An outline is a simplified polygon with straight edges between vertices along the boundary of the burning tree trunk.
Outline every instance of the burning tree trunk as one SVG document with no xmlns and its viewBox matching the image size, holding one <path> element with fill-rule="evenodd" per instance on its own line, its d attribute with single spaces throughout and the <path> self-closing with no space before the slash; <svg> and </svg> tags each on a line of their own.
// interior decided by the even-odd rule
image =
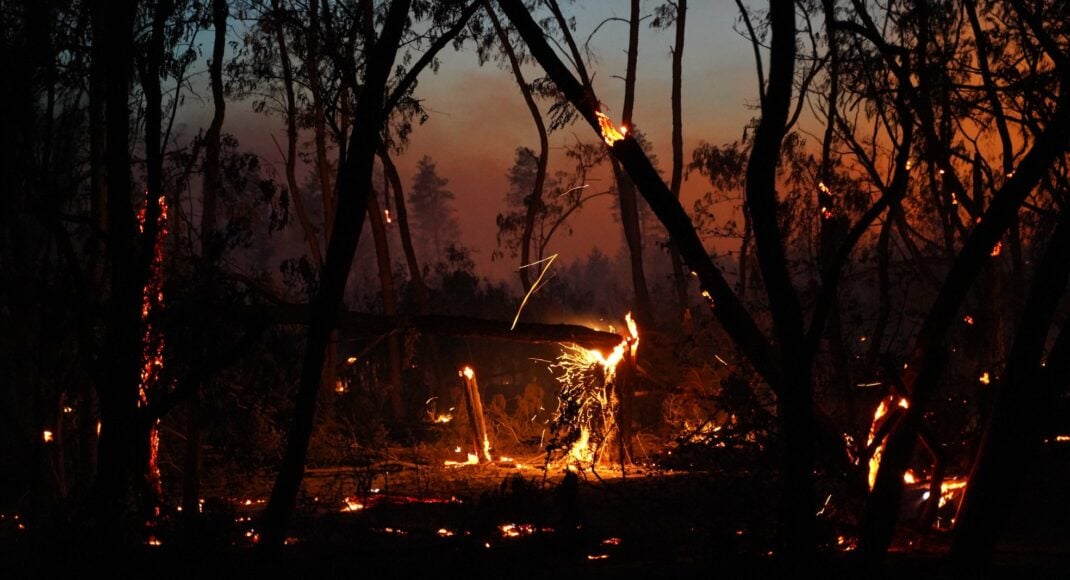
<svg viewBox="0 0 1070 580">
<path fill-rule="evenodd" d="M 124 514 L 126 501 L 132 491 L 143 513 L 139 522 L 150 516 L 154 501 L 152 456 L 154 425 L 142 411 L 156 360 L 145 360 L 151 354 L 159 355 L 143 313 L 155 297 L 149 286 L 158 267 L 159 234 L 165 218 L 165 203 L 161 192 L 162 168 L 160 69 L 162 59 L 164 24 L 173 6 L 167 1 L 155 7 L 149 45 L 143 60 L 142 79 L 146 100 L 145 141 L 148 192 L 140 232 L 131 201 L 132 187 L 129 152 L 129 90 L 134 51 L 134 22 L 138 2 L 130 0 L 123 2 L 97 2 L 93 12 L 93 22 L 105 44 L 99 53 L 106 64 L 106 172 L 107 176 L 108 250 L 111 261 L 111 295 L 108 303 L 105 369 L 108 385 L 98 385 L 101 408 L 99 466 L 94 506 L 107 528 L 115 532 Z"/>
<path fill-rule="evenodd" d="M 473 451 L 480 463 L 493 461 L 490 452 L 491 447 L 487 431 L 480 392 L 474 371 L 470 366 L 466 366 L 463 370 L 459 372 L 459 376 L 463 379 L 465 387 L 465 402 L 473 438 Z"/>
</svg>

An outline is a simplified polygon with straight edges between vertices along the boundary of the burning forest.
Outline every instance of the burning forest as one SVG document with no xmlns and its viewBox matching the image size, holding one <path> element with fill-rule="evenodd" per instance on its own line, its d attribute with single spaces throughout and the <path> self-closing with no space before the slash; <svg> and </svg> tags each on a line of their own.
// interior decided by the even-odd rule
<svg viewBox="0 0 1070 580">
<path fill-rule="evenodd" d="M 1060 577 L 1070 565 L 1070 301 L 1070 7 L 1055 0 L 762 2 L 441 0 L 16 0 L 1 2 L 3 68 L 0 239 L 0 569 L 6 577 L 52 577 L 107 569 L 132 577 L 367 575 L 373 577 L 684 577 Z"/>
</svg>

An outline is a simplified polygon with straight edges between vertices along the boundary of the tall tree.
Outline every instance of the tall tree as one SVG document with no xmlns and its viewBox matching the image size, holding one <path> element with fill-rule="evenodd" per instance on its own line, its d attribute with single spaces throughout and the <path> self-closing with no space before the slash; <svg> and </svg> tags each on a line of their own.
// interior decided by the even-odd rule
<svg viewBox="0 0 1070 580">
<path fill-rule="evenodd" d="M 440 33 L 425 53 L 407 69 L 401 79 L 387 92 L 388 85 L 404 35 L 411 25 L 410 14 L 413 0 L 394 0 L 386 8 L 377 33 L 374 4 L 369 0 L 363 0 L 357 13 L 361 23 L 363 70 L 345 70 L 352 94 L 358 94 L 353 115 L 353 125 L 336 180 L 336 215 L 317 292 L 312 303 L 302 371 L 295 402 L 294 417 L 289 431 L 286 450 L 264 517 L 262 544 L 269 549 L 282 546 L 304 472 L 309 440 L 313 429 L 315 407 L 330 335 L 336 324 L 352 262 L 363 227 L 373 186 L 372 180 L 375 157 L 383 145 L 383 130 L 391 112 L 412 89 L 419 74 L 442 48 L 459 34 L 476 8 L 476 1 L 440 15 L 446 21 Z"/>
<path fill-rule="evenodd" d="M 459 241 L 460 231 L 456 216 L 456 211 L 452 203 L 456 195 L 447 189 L 448 180 L 439 176 L 435 164 L 430 157 L 425 155 L 417 162 L 417 169 L 409 195 L 408 205 L 412 213 L 411 224 L 419 235 L 425 249 L 422 253 L 436 262 L 445 261 L 447 247 Z"/>
</svg>

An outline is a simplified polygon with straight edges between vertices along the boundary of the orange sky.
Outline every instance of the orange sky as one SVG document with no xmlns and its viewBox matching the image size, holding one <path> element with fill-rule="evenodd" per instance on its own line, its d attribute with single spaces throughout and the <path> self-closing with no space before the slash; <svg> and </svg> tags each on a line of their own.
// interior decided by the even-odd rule
<svg viewBox="0 0 1070 580">
<path fill-rule="evenodd" d="M 431 116 L 427 123 L 414 129 L 409 149 L 396 160 L 406 187 L 410 186 L 417 160 L 429 154 L 455 194 L 464 243 L 473 249 L 479 272 L 492 278 L 515 279 L 513 259 L 491 262 L 490 256 L 496 246 L 496 214 L 505 210 L 506 174 L 518 146 L 538 147 L 535 128 L 510 71 L 492 63 L 480 67 L 472 50 L 455 51 L 450 47 L 441 54 L 439 71 L 422 74 L 416 92 Z M 685 164 L 699 142 L 726 143 L 740 138 L 757 98 L 755 72 L 750 44 L 732 29 L 739 13 L 731 0 L 692 2 L 688 15 L 684 56 L 683 103 Z M 637 96 L 633 124 L 648 135 L 667 180 L 671 162 L 670 53 L 673 31 L 649 29 L 645 20 L 640 35 Z M 608 196 L 590 203 L 571 221 L 575 232 L 571 238 L 559 234 L 550 247 L 566 261 L 587 255 L 596 245 L 612 257 L 623 243 L 620 228 L 613 220 Z M 596 92 L 613 118 L 618 117 L 623 97 L 624 70 L 627 29 L 624 22 L 611 22 L 602 27 L 591 43 L 595 61 L 591 66 Z M 256 150 L 268 162 L 281 164 L 270 138 L 284 139 L 282 120 L 254 113 L 250 101 L 229 102 L 225 130 L 234 133 L 245 148 Z M 583 41 L 604 17 L 628 17 L 628 0 L 578 2 L 567 7 L 577 20 L 577 38 Z M 551 135 L 551 172 L 563 159 L 562 144 L 579 139 L 591 142 L 599 139 L 587 125 L 579 123 Z M 689 211 L 695 198 L 708 188 L 704 178 L 696 174 L 684 183 L 684 205 Z M 184 113 L 188 132 L 208 124 L 207 102 L 202 110 Z M 642 13 L 649 14 L 658 3 L 644 0 Z M 529 81 L 542 73 L 531 66 L 526 72 Z M 607 187 L 608 182 L 592 183 L 593 192 Z"/>
<path fill-rule="evenodd" d="M 440 175 L 450 180 L 449 188 L 456 194 L 464 242 L 478 251 L 477 261 L 483 274 L 507 278 L 515 265 L 512 260 L 490 263 L 489 257 L 496 244 L 495 216 L 505 209 L 506 174 L 518 146 L 537 148 L 537 133 L 510 71 L 490 64 L 480 68 L 474 53 L 446 51 L 437 75 L 424 74 L 416 93 L 431 113 L 431 119 L 413 133 L 411 147 L 399 160 L 399 170 L 410 179 L 418 159 L 425 154 L 435 159 Z M 756 99 L 756 81 L 750 45 L 731 29 L 738 13 L 733 2 L 721 0 L 695 3 L 689 10 L 684 54 L 683 105 L 685 162 L 701 140 L 720 143 L 738 139 L 747 120 L 754 114 L 750 107 Z M 653 143 L 660 166 L 667 176 L 671 167 L 670 52 L 673 36 L 671 30 L 652 30 L 644 24 L 640 38 L 637 93 L 634 123 Z M 607 105 L 610 117 L 618 117 L 623 97 L 623 82 L 615 77 L 624 75 L 627 24 L 615 21 L 602 27 L 592 43 L 597 61 L 591 67 L 598 96 Z M 596 245 L 612 256 L 622 243 L 622 235 L 611 215 L 609 197 L 593 201 L 573 221 L 575 233 L 569 238 L 563 236 L 551 243 L 551 252 L 560 252 L 565 260 L 584 256 Z M 577 38 L 585 38 L 604 17 L 628 15 L 628 1 L 617 0 L 608 2 L 579 2 L 571 6 L 577 18 Z M 561 146 L 578 138 L 590 142 L 599 139 L 586 124 L 579 123 L 551 135 L 551 165 L 562 159 Z M 707 187 L 704 179 L 697 174 L 684 184 L 685 207 Z M 525 72 L 529 81 L 542 73 L 531 67 Z M 591 183 L 593 190 L 609 187 L 604 183 Z M 644 1 L 644 14 L 657 4 Z"/>
</svg>

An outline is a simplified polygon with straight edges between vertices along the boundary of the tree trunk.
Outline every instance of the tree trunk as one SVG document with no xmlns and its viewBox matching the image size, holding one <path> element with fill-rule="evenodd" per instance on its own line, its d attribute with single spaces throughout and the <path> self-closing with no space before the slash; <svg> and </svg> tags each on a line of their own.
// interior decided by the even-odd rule
<svg viewBox="0 0 1070 580">
<path fill-rule="evenodd" d="M 129 489 L 132 464 L 130 443 L 136 435 L 135 422 L 140 364 L 140 285 L 136 275 L 136 227 L 131 199 L 132 183 L 129 154 L 129 137 L 130 127 L 128 103 L 133 50 L 133 26 L 137 0 L 121 2 L 96 0 L 93 13 L 93 27 L 101 32 L 93 36 L 102 40 L 101 55 L 105 79 L 105 173 L 107 181 L 108 255 L 111 263 L 110 290 L 106 313 L 107 324 L 103 371 L 106 383 L 97 385 L 101 409 L 98 475 L 95 485 L 96 498 L 91 505 L 96 508 L 107 532 L 115 532 L 123 514 L 123 505 Z"/>
<path fill-rule="evenodd" d="M 626 242 L 629 254 L 637 322 L 642 326 L 653 328 L 653 307 L 646 282 L 643 258 L 643 244 L 639 216 L 639 208 L 634 184 L 615 158 L 611 158 L 612 165 L 619 196 L 619 209 Z M 637 70 L 638 36 L 640 21 L 640 9 L 639 0 L 631 0 L 629 27 L 629 40 L 625 80 L 625 91 L 621 122 L 624 127 L 631 128 L 634 105 Z"/>
<path fill-rule="evenodd" d="M 507 34 L 488 0 L 484 0 L 486 10 L 504 52 L 509 60 L 512 72 L 537 129 L 540 144 L 535 182 L 531 192 L 525 199 L 526 212 L 521 244 L 521 253 L 518 271 L 525 293 L 531 289 L 531 279 L 530 268 L 525 267 L 532 263 L 531 254 L 532 240 L 536 219 L 543 210 L 542 197 L 548 165 L 548 135 L 542 116 L 535 101 L 530 87 L 523 76 L 522 68 Z"/>
<path fill-rule="evenodd" d="M 213 118 L 204 136 L 204 173 L 202 191 L 202 213 L 200 227 L 201 249 L 201 277 L 205 299 L 210 300 L 215 294 L 212 279 L 215 263 L 222 249 L 216 235 L 216 205 L 222 186 L 220 152 L 221 132 L 226 110 L 226 104 L 222 74 L 229 8 L 227 0 L 213 0 L 212 11 L 214 33 L 212 58 L 209 64 L 209 74 L 214 107 Z M 189 523 L 198 519 L 200 493 L 199 489 L 201 458 L 200 400 L 199 391 L 204 385 L 193 385 L 193 391 L 187 402 L 186 441 L 186 451 L 183 469 L 182 508 L 184 517 Z"/>
<path fill-rule="evenodd" d="M 671 108 L 672 116 L 672 170 L 670 184 L 670 191 L 679 201 L 683 177 L 682 99 L 682 64 L 685 36 L 685 28 L 687 8 L 687 0 L 676 0 L 675 42 L 672 51 Z M 675 285 L 680 312 L 689 311 L 688 282 L 680 252 L 675 243 L 670 243 L 669 247 Z M 687 314 L 681 314 L 686 318 Z"/>
<path fill-rule="evenodd" d="M 380 208 L 375 192 L 368 196 L 368 213 L 377 259 L 384 315 L 394 318 L 397 314 L 392 267 L 383 213 Z M 397 422 L 403 422 L 409 417 L 403 402 L 402 392 L 401 347 L 398 333 L 390 333 L 387 339 L 389 373 L 390 381 L 388 394 L 392 405 L 393 419 Z"/>
<path fill-rule="evenodd" d="M 814 484 L 812 471 L 814 434 L 811 366 L 805 354 L 805 334 L 802 309 L 790 275 L 777 213 L 776 171 L 792 98 L 795 52 L 795 11 L 791 2 L 771 2 L 769 15 L 771 42 L 768 81 L 760 122 L 756 129 L 746 173 L 745 194 L 753 229 L 758 261 L 771 309 L 785 382 L 777 395 L 782 487 L 781 519 L 783 527 L 781 542 L 788 568 L 799 573 L 808 568 L 815 552 Z"/>
<path fill-rule="evenodd" d="M 309 441 L 312 433 L 316 401 L 331 330 L 335 326 L 351 265 L 363 226 L 372 185 L 374 158 L 381 145 L 381 130 L 387 114 L 383 111 L 384 93 L 391 74 L 408 16 L 410 0 L 395 0 L 390 6 L 378 39 L 369 39 L 364 80 L 354 117 L 354 126 L 346 157 L 340 168 L 337 183 L 337 211 L 319 287 L 313 305 L 306 343 L 305 359 L 295 403 L 294 416 L 288 437 L 286 451 L 264 517 L 262 544 L 269 549 L 281 547 L 294 508 L 304 471 Z"/>
</svg>

